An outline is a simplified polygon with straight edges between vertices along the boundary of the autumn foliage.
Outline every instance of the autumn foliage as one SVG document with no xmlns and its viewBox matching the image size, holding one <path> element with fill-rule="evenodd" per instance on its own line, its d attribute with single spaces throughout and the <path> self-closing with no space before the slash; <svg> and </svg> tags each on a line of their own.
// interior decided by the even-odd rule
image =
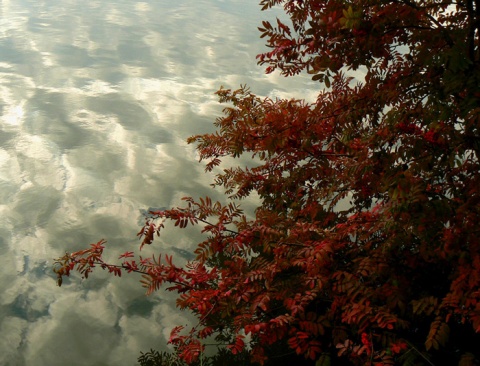
<svg viewBox="0 0 480 366">
<path fill-rule="evenodd" d="M 86 276 L 97 266 L 119 275 L 123 272 L 141 272 L 148 295 L 164 286 L 178 293 L 177 305 L 196 314 L 199 323 L 191 329 L 173 328 L 170 340 L 183 360 L 193 363 L 203 351 L 203 338 L 212 337 L 234 354 L 250 353 L 252 361 L 262 364 L 287 350 L 317 365 L 476 365 L 480 360 L 480 1 L 398 0 L 394 1 L 366 0 L 261 0 L 264 9 L 281 4 L 291 22 L 264 22 L 259 29 L 270 50 L 257 58 L 260 64 L 289 77 L 307 71 L 320 85 L 316 102 L 261 98 L 244 86 L 238 90 L 221 89 L 217 93 L 221 102 L 226 104 L 224 115 L 215 122 L 216 133 L 191 137 L 207 170 L 217 172 L 214 184 L 226 190 L 225 204 L 206 199 L 185 198 L 185 206 L 152 213 L 139 233 L 143 245 L 155 244 L 153 239 L 163 231 L 165 221 L 172 221 L 180 228 L 196 224 L 206 237 L 195 249 L 196 259 L 184 267 L 177 267 L 169 256 L 141 258 L 128 251 L 117 265 L 103 262 L 104 241 L 59 259 L 55 270 L 60 281 L 74 269 Z M 253 218 L 247 217 L 236 203 L 255 193 L 260 202 Z M 250 167 L 221 165 L 225 157 L 252 156 Z"/>
</svg>

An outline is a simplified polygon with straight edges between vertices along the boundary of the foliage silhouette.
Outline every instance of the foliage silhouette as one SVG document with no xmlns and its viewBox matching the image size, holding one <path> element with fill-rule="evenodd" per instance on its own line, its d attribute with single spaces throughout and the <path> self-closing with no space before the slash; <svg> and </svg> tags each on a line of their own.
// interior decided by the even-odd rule
<svg viewBox="0 0 480 366">
<path fill-rule="evenodd" d="M 203 339 L 214 337 L 222 351 L 238 355 L 248 352 L 253 363 L 274 364 L 278 349 L 290 349 L 301 362 L 328 365 L 474 365 L 479 363 L 480 325 L 480 71 L 480 1 L 367 0 L 261 0 L 263 10 L 281 4 L 292 23 L 264 21 L 259 29 L 270 51 L 258 56 L 258 63 L 267 65 L 266 72 L 280 71 L 285 77 L 307 72 L 324 87 L 314 102 L 256 97 L 245 85 L 237 90 L 219 89 L 219 101 L 226 104 L 224 115 L 215 121 L 217 132 L 191 137 L 208 171 L 217 172 L 214 184 L 226 190 L 226 203 L 214 202 L 209 198 L 185 198 L 185 206 L 151 212 L 139 234 L 143 245 L 151 245 L 169 220 L 180 228 L 197 224 L 206 237 L 195 250 L 196 260 L 178 268 L 170 256 L 138 257 L 132 252 L 124 253 L 119 264 L 105 263 L 102 256 L 106 244 L 103 240 L 82 251 L 70 253 L 58 259 L 55 268 L 60 283 L 74 269 L 86 276 L 97 266 L 119 275 L 123 272 L 140 272 L 148 295 L 167 285 L 167 290 L 178 292 L 178 308 L 191 310 L 199 319 L 192 329 L 173 328 L 170 339 L 181 359 L 190 364 L 197 362 L 204 350 Z M 254 218 L 248 219 L 236 203 L 254 193 L 261 199 Z M 254 168 L 221 165 L 225 157 L 251 156 Z"/>
</svg>

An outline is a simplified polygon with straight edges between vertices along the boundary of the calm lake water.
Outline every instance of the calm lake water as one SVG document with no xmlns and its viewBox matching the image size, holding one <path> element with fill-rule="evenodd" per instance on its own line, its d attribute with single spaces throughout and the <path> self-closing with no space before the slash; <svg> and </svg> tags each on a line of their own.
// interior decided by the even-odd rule
<svg viewBox="0 0 480 366">
<path fill-rule="evenodd" d="M 58 289 L 52 270 L 52 259 L 105 238 L 110 248 L 107 255 L 113 260 L 122 252 L 138 248 L 136 234 L 142 221 L 141 211 L 149 208 L 178 205 L 182 196 L 217 195 L 209 186 L 213 176 L 205 175 L 203 165 L 198 163 L 194 148 L 184 142 L 189 135 L 213 130 L 212 123 L 221 110 L 213 93 L 221 86 L 235 89 L 246 82 L 256 94 L 274 97 L 291 96 L 313 98 L 318 87 L 306 78 L 285 79 L 277 75 L 264 75 L 263 68 L 256 65 L 255 55 L 266 49 L 256 28 L 265 19 L 275 19 L 275 10 L 262 14 L 256 0 L 158 0 L 152 1 L 116 0 L 0 0 L 0 365 L 10 366 L 101 365 L 135 365 L 140 351 L 164 350 L 171 327 L 187 322 L 187 315 L 176 309 L 172 295 L 160 292 L 146 299 L 136 276 L 116 279 L 99 272 L 86 282 L 74 277 Z M 169 232 L 149 251 L 173 253 L 180 263 L 188 259 L 197 235 L 194 230 L 174 231 Z"/>
</svg>

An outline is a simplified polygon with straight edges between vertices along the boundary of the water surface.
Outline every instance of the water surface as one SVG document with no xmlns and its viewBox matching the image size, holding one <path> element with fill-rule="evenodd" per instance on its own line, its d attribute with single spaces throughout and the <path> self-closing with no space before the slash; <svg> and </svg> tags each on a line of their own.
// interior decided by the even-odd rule
<svg viewBox="0 0 480 366">
<path fill-rule="evenodd" d="M 209 187 L 212 177 L 203 173 L 203 166 L 197 163 L 195 149 L 184 142 L 187 136 L 212 130 L 212 123 L 221 110 L 213 93 L 222 85 L 231 88 L 247 83 L 258 94 L 268 96 L 313 96 L 316 86 L 303 79 L 286 80 L 276 75 L 266 76 L 255 61 L 255 55 L 265 49 L 256 28 L 264 18 L 274 18 L 275 12 L 261 13 L 256 0 L 181 0 L 134 1 L 130 0 L 0 0 L 0 249 L 0 365 L 12 366 L 93 365 L 135 365 L 140 350 L 164 349 L 171 327 L 186 322 L 186 315 L 178 311 L 171 296 L 162 292 L 146 299 L 136 277 L 117 279 L 99 273 L 87 281 L 76 278 L 58 288 L 51 270 L 53 258 L 104 238 L 108 240 L 110 259 L 137 246 L 136 234 L 143 209 L 178 205 L 182 196 L 216 195 Z M 189 259 L 197 233 L 169 231 L 152 251 L 174 253 L 179 261 Z"/>
</svg>

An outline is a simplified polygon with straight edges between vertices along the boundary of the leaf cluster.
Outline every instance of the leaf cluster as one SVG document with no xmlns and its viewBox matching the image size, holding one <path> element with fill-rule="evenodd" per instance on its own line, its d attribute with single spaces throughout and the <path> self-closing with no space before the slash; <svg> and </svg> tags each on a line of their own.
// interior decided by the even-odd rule
<svg viewBox="0 0 480 366">
<path fill-rule="evenodd" d="M 258 56 L 258 62 L 289 77 L 305 71 L 327 86 L 314 101 L 261 98 L 242 85 L 239 90 L 220 89 L 217 93 L 225 113 L 215 121 L 216 133 L 191 136 L 208 171 L 216 172 L 214 185 L 226 190 L 225 203 L 187 197 L 183 207 L 151 212 L 139 234 L 142 246 L 152 244 L 165 228 L 164 221 L 171 221 L 180 229 L 194 225 L 206 236 L 195 250 L 196 258 L 184 267 L 176 267 L 171 257 L 136 258 L 132 251 L 122 254 L 123 263 L 113 266 L 102 261 L 103 241 L 59 259 L 54 267 L 60 281 L 76 268 L 86 277 L 96 265 L 113 273 L 140 272 L 149 295 L 167 284 L 167 289 L 178 293 L 177 306 L 195 313 L 199 322 L 190 329 L 174 328 L 169 342 L 176 347 L 178 357 L 191 365 L 201 359 L 207 338 L 233 356 L 249 354 L 252 362 L 268 365 L 282 349 L 298 363 L 322 365 L 472 365 L 479 362 L 480 322 L 480 153 L 480 4 L 476 1 L 377 1 L 262 0 L 263 9 L 282 5 L 292 24 L 263 22 L 260 31 L 271 51 Z M 254 194 L 261 200 L 253 218 L 247 218 L 236 202 Z M 226 157 L 252 157 L 253 167 L 222 166 Z M 350 71 L 362 69 L 366 76 L 356 81 Z"/>
</svg>

